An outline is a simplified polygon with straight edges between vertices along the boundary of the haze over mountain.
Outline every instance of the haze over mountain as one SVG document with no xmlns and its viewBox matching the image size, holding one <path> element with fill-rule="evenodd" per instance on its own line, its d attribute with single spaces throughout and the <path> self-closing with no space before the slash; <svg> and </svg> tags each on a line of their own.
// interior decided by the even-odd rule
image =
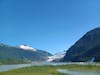
<svg viewBox="0 0 100 75">
<path fill-rule="evenodd" d="M 95 58 L 94 61 L 99 62 L 100 62 L 100 27 L 97 28 L 92 30 L 88 32 L 81 38 L 72 46 L 70 47 L 66 53 L 65 57 L 64 57 L 63 61 L 70 61 L 74 62 L 87 61 L 92 60 L 90 59 Z"/>
<path fill-rule="evenodd" d="M 51 56 L 49 56 L 47 62 L 60 62 L 63 57 L 65 56 L 66 52 L 67 51 L 61 51 L 63 52 L 59 52 Z"/>
<path fill-rule="evenodd" d="M 15 46 L 11 46 L 3 44 L 0 44 L 0 63 L 3 64 L 7 64 L 22 63 L 26 63 L 38 61 L 46 61 L 48 56 L 51 56 L 51 54 L 43 50 L 35 49 L 37 48 L 32 48 L 31 46 L 25 45 Z"/>
</svg>

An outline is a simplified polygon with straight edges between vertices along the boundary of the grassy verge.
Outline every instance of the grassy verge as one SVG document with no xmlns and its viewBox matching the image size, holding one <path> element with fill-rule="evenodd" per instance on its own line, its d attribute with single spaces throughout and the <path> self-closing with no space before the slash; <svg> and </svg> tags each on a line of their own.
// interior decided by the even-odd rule
<svg viewBox="0 0 100 75">
<path fill-rule="evenodd" d="M 63 69 L 76 70 L 89 70 L 93 71 L 91 70 L 96 71 L 100 71 L 100 66 L 95 66 L 87 65 L 89 66 L 75 65 L 63 65 L 61 66 L 35 66 L 27 67 L 23 68 L 10 71 L 5 72 L 1 72 L 0 75 L 70 75 L 68 74 L 62 74 L 57 72 L 57 69 Z"/>
</svg>

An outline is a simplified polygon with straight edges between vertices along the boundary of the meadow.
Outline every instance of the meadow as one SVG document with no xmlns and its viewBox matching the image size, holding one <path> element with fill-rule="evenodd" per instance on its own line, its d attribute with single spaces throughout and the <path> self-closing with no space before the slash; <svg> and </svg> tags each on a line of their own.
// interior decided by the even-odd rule
<svg viewBox="0 0 100 75">
<path fill-rule="evenodd" d="M 85 70 L 96 71 L 100 71 L 100 66 L 92 65 L 81 65 L 71 64 L 69 65 L 61 65 L 55 66 L 51 65 L 41 66 L 36 66 L 26 67 L 18 69 L 16 69 L 9 71 L 4 72 L 0 72 L 0 75 L 71 75 L 69 74 L 62 74 L 58 72 L 57 73 L 57 69 L 62 69 L 75 70 Z"/>
</svg>

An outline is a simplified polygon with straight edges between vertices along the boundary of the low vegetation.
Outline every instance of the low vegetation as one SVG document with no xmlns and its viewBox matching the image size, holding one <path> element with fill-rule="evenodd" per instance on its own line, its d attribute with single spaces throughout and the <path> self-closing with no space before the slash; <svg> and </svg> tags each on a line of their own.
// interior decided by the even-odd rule
<svg viewBox="0 0 100 75">
<path fill-rule="evenodd" d="M 62 74 L 58 72 L 57 73 L 57 69 L 63 69 L 76 70 L 89 70 L 93 71 L 91 70 L 96 71 L 100 71 L 100 66 L 94 66 L 90 65 L 86 66 L 78 65 L 67 65 L 53 66 L 50 65 L 46 66 L 36 66 L 26 67 L 22 68 L 9 71 L 5 72 L 0 72 L 0 75 L 70 75 L 68 74 Z"/>
<path fill-rule="evenodd" d="M 27 67 L 23 68 L 10 71 L 5 72 L 1 72 L 0 75 L 63 75 L 65 74 L 58 73 L 56 70 L 61 67 L 64 67 L 62 66 L 34 66 L 30 67 Z M 66 75 L 67 75 L 67 74 L 66 73 Z"/>
</svg>

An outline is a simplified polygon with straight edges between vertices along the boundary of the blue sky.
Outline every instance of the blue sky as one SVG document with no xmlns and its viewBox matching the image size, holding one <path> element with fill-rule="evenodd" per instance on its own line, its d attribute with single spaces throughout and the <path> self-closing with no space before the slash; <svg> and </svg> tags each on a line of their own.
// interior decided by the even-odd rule
<svg viewBox="0 0 100 75">
<path fill-rule="evenodd" d="M 72 45 L 81 37 L 88 31 L 94 28 L 99 27 L 100 27 L 100 0 L 0 0 L 0 42 L 15 46 L 18 45 L 22 44 L 26 44 L 30 45 L 35 48 L 41 49 L 54 53 L 67 49 Z"/>
</svg>

